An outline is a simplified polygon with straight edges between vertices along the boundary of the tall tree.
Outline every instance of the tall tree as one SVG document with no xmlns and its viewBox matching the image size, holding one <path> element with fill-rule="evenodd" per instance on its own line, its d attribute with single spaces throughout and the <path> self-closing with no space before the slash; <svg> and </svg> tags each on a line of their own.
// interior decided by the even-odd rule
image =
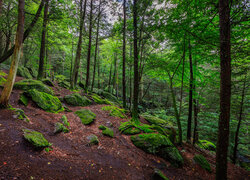
<svg viewBox="0 0 250 180">
<path fill-rule="evenodd" d="M 45 56 L 46 40 L 46 33 L 48 18 L 49 1 L 50 0 L 45 0 L 44 16 L 43 21 L 42 35 L 41 44 L 40 53 L 39 66 L 37 79 L 41 80 L 44 76 L 44 60 Z"/>
<path fill-rule="evenodd" d="M 18 65 L 21 55 L 23 38 L 24 32 L 24 11 L 25 1 L 23 0 L 19 0 L 18 3 L 18 23 L 17 27 L 15 43 L 15 47 L 14 52 L 11 59 L 11 65 L 7 79 L 6 84 L 5 82 L 4 88 L 1 94 L 0 101 L 0 106 L 5 108 L 6 107 L 8 106 L 8 103 L 11 92 L 12 91 L 16 76 Z"/>
<path fill-rule="evenodd" d="M 216 156 L 216 180 L 227 180 L 227 159 L 229 140 L 229 124 L 230 116 L 231 84 L 231 55 L 230 32 L 230 15 L 229 0 L 219 0 L 219 13 L 220 35 L 220 66 L 221 70 L 220 75 L 221 80 L 220 83 L 220 111 L 218 135 L 217 141 Z"/>
<path fill-rule="evenodd" d="M 123 77 L 122 81 L 123 87 L 122 85 L 123 93 L 123 106 L 125 109 L 126 105 L 126 0 L 124 0 L 123 5 L 123 17 L 124 15 L 123 24 L 123 73 L 122 77 Z"/>
<path fill-rule="evenodd" d="M 90 13 L 89 28 L 89 39 L 88 48 L 87 63 L 87 68 L 86 79 L 85 90 L 88 91 L 89 80 L 90 70 L 90 65 L 91 51 L 92 35 L 92 22 L 93 12 L 92 14 L 93 8 L 93 0 L 91 0 L 90 9 Z"/>
<path fill-rule="evenodd" d="M 81 51 L 82 39 L 83 31 L 84 19 L 85 21 L 86 8 L 87 0 L 85 0 L 84 4 L 84 8 L 82 7 L 83 1 L 84 0 L 81 0 L 80 3 L 80 26 L 78 42 L 77 47 L 75 61 L 72 75 L 71 84 L 71 88 L 74 89 L 77 83 L 79 67 L 80 65 Z"/>
</svg>

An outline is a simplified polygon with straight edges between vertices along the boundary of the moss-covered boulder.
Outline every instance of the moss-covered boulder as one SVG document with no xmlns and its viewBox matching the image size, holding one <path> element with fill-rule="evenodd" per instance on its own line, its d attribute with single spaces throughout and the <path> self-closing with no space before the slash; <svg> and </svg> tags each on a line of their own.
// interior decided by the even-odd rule
<svg viewBox="0 0 250 180">
<path fill-rule="evenodd" d="M 61 123 L 57 122 L 55 125 L 54 132 L 56 134 L 61 132 L 68 133 L 69 131 L 70 130 Z"/>
<path fill-rule="evenodd" d="M 70 125 L 66 116 L 64 114 L 61 119 L 62 122 L 64 126 L 65 126 L 69 127 Z"/>
<path fill-rule="evenodd" d="M 44 84 L 40 81 L 36 80 L 26 79 L 15 83 L 14 86 L 15 89 L 20 89 L 26 91 L 30 90 L 31 89 L 36 89 L 38 91 L 47 93 L 53 95 L 54 93 L 52 89 Z"/>
<path fill-rule="evenodd" d="M 33 78 L 31 74 L 30 73 L 30 72 L 27 68 L 23 66 L 19 66 L 17 70 L 17 76 L 19 76 L 23 77 L 27 79 L 32 79 Z"/>
<path fill-rule="evenodd" d="M 104 91 L 103 90 L 94 88 L 93 91 L 94 93 L 98 94 L 98 95 L 103 97 L 116 104 L 119 105 L 121 104 L 117 98 L 112 94 L 108 92 Z"/>
<path fill-rule="evenodd" d="M 42 82 L 46 85 L 53 87 L 54 87 L 54 83 L 49 79 L 43 79 Z"/>
<path fill-rule="evenodd" d="M 167 121 L 151 115 L 147 114 L 143 114 L 142 117 L 151 124 L 161 125 L 166 126 L 173 126 L 173 125 L 172 123 Z"/>
<path fill-rule="evenodd" d="M 96 135 L 92 134 L 88 136 L 87 136 L 86 140 L 87 138 L 88 145 L 98 145 L 99 143 L 98 137 Z"/>
<path fill-rule="evenodd" d="M 29 99 L 28 98 L 23 92 L 20 96 L 19 101 L 19 103 L 24 105 L 25 106 L 29 105 L 28 104 Z"/>
<path fill-rule="evenodd" d="M 181 167 L 183 164 L 183 159 L 178 150 L 166 136 L 159 134 L 151 133 L 149 134 L 143 134 L 132 136 L 131 135 L 131 140 L 135 146 L 145 151 L 145 152 L 158 155 L 163 158 L 171 162 L 171 164 L 177 167 Z"/>
<path fill-rule="evenodd" d="M 27 68 L 29 71 L 33 78 L 37 78 L 38 74 L 38 72 L 36 68 L 34 67 L 27 67 Z"/>
<path fill-rule="evenodd" d="M 158 169 L 155 169 L 154 171 L 153 180 L 170 180 L 162 173 L 163 172 Z"/>
<path fill-rule="evenodd" d="M 61 102 L 58 98 L 59 97 L 53 96 L 52 95 L 42 92 L 41 92 L 35 89 L 32 89 L 27 92 L 27 93 L 38 106 L 44 110 L 48 112 L 56 113 L 59 112 L 64 111 L 64 109 Z"/>
<path fill-rule="evenodd" d="M 211 151 L 216 151 L 216 145 L 213 143 L 209 141 L 205 140 L 199 140 L 197 144 L 200 148 L 205 149 Z"/>
<path fill-rule="evenodd" d="M 51 144 L 44 138 L 43 134 L 42 134 L 39 132 L 27 129 L 23 129 L 24 134 L 23 134 L 25 139 L 33 145 L 34 147 L 39 148 L 43 148 L 51 146 Z"/>
<path fill-rule="evenodd" d="M 64 98 L 65 102 L 70 105 L 75 106 L 87 106 L 91 104 L 91 102 L 87 97 L 83 96 L 82 96 L 78 93 L 72 93 L 74 94 L 66 95 Z"/>
<path fill-rule="evenodd" d="M 106 104 L 111 105 L 112 104 L 109 100 L 105 99 L 104 99 L 96 94 L 92 94 L 91 97 L 94 101 L 95 103 L 100 104 Z"/>
<path fill-rule="evenodd" d="M 133 135 L 138 134 L 142 131 L 140 129 L 135 126 L 132 122 L 128 121 L 128 122 L 121 123 L 119 129 L 120 132 L 127 135 Z"/>
<path fill-rule="evenodd" d="M 203 155 L 195 155 L 193 159 L 197 164 L 201 166 L 201 167 L 209 172 L 212 172 L 211 167 L 207 160 L 206 159 Z"/>
<path fill-rule="evenodd" d="M 81 120 L 82 124 L 87 125 L 91 124 L 94 120 L 96 117 L 96 115 L 91 111 L 87 109 L 82 109 L 75 112 L 75 113 Z"/>
<path fill-rule="evenodd" d="M 110 128 L 107 127 L 103 125 L 101 125 L 100 124 L 99 129 L 102 130 L 102 134 L 106 136 L 111 137 L 113 138 L 114 136 L 114 131 Z"/>
<path fill-rule="evenodd" d="M 109 111 L 109 115 L 112 116 L 122 118 L 126 118 L 125 113 L 127 112 L 123 109 L 119 108 L 115 106 L 106 106 L 102 107 L 102 110 L 107 111 Z"/>
</svg>

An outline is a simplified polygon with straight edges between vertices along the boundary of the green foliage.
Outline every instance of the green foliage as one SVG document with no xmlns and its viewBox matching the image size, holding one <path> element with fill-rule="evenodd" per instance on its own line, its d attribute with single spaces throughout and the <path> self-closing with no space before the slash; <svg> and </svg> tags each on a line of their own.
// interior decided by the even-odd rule
<svg viewBox="0 0 250 180">
<path fill-rule="evenodd" d="M 4 76 L 8 75 L 2 71 L 0 71 L 0 87 L 3 86 L 4 86 L 4 83 L 6 82 L 6 78 L 5 80 Z"/>
<path fill-rule="evenodd" d="M 27 92 L 27 93 L 38 106 L 44 110 L 48 112 L 57 113 L 63 111 L 64 111 L 64 109 L 60 100 L 55 96 L 53 96 L 49 94 L 42 92 L 39 91 L 35 89 L 32 89 Z"/>
<path fill-rule="evenodd" d="M 11 108 L 13 107 L 9 108 L 10 110 L 14 111 L 15 114 L 18 119 L 23 120 L 26 122 L 30 122 L 29 118 L 28 118 L 22 109 L 18 108 Z"/>
<path fill-rule="evenodd" d="M 75 106 L 87 106 L 91 104 L 91 101 L 87 98 L 88 97 L 82 96 L 78 93 L 72 93 L 74 94 L 67 95 L 64 97 L 64 101 L 65 100 L 67 104 Z"/>
<path fill-rule="evenodd" d="M 114 135 L 114 131 L 111 129 L 103 125 L 101 125 L 100 124 L 99 129 L 102 130 L 102 134 L 106 136 L 112 137 L 113 139 Z"/>
<path fill-rule="evenodd" d="M 129 135 L 139 134 L 141 131 L 141 130 L 137 128 L 133 122 L 129 121 L 123 123 L 121 123 L 119 129 L 120 132 L 124 134 Z"/>
<path fill-rule="evenodd" d="M 23 77 L 27 79 L 32 79 L 33 78 L 29 71 L 26 67 L 20 66 L 19 65 L 17 72 L 17 76 L 19 76 Z"/>
<path fill-rule="evenodd" d="M 27 106 L 28 105 L 28 101 L 29 101 L 27 96 L 23 93 L 21 95 L 20 94 L 19 103 L 24 104 L 22 105 Z"/>
<path fill-rule="evenodd" d="M 53 87 L 54 87 L 54 86 L 53 82 L 49 79 L 42 79 L 42 82 L 46 85 Z"/>
<path fill-rule="evenodd" d="M 69 131 L 70 130 L 61 123 L 57 122 L 55 125 L 54 133 L 56 134 L 61 132 L 68 133 Z"/>
<path fill-rule="evenodd" d="M 197 144 L 200 148 L 212 151 L 215 151 L 216 150 L 216 146 L 211 142 L 206 140 L 199 140 Z"/>
<path fill-rule="evenodd" d="M 102 107 L 102 109 L 103 111 L 107 111 L 111 112 L 108 114 L 111 116 L 122 118 L 126 118 L 126 116 L 124 114 L 127 112 L 123 109 L 119 108 L 115 106 L 106 106 Z"/>
<path fill-rule="evenodd" d="M 54 93 L 52 89 L 44 84 L 40 81 L 36 80 L 22 80 L 18 82 L 17 81 L 14 85 L 14 88 L 19 89 L 26 91 L 30 90 L 31 89 L 36 89 L 38 91 L 46 93 L 53 95 Z"/>
<path fill-rule="evenodd" d="M 154 172 L 153 179 L 156 180 L 170 180 L 161 172 L 163 171 L 158 170 L 160 169 L 155 169 Z"/>
<path fill-rule="evenodd" d="M 34 147 L 39 148 L 43 148 L 51 146 L 52 144 L 47 141 L 44 137 L 43 134 L 42 134 L 39 132 L 27 129 L 23 129 L 24 134 L 24 138 L 34 146 Z"/>
<path fill-rule="evenodd" d="M 101 98 L 101 97 L 96 94 L 92 94 L 91 97 L 94 101 L 95 103 L 100 104 L 105 104 L 112 105 L 112 104 L 109 100 Z"/>
<path fill-rule="evenodd" d="M 67 119 L 66 115 L 63 115 L 61 119 L 62 122 L 64 126 L 65 126 L 69 127 L 70 125 Z"/>
<path fill-rule="evenodd" d="M 75 113 L 81 120 L 82 124 L 87 125 L 91 124 L 94 120 L 96 117 L 96 115 L 91 111 L 86 109 L 82 109 L 75 112 Z"/>
<path fill-rule="evenodd" d="M 209 172 L 212 172 L 210 165 L 206 159 L 203 155 L 195 155 L 193 159 L 196 163 L 200 165 L 201 167 Z"/>
</svg>

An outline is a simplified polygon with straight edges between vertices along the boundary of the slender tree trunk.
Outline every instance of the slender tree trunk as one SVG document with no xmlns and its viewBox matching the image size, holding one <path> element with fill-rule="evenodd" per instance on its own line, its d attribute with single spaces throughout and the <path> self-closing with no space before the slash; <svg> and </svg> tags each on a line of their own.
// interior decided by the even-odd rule
<svg viewBox="0 0 250 180">
<path fill-rule="evenodd" d="M 100 72 L 101 74 L 100 69 L 100 64 L 99 51 L 99 45 L 98 48 L 98 89 L 100 89 Z"/>
<path fill-rule="evenodd" d="M 236 163 L 237 155 L 237 151 L 239 136 L 239 132 L 241 124 L 243 111 L 244 101 L 245 95 L 246 83 L 247 75 L 245 75 L 245 77 L 243 85 L 242 93 L 241 98 L 240 109 L 239 114 L 239 118 L 237 127 L 235 135 L 235 139 L 233 151 L 233 157 L 232 159 L 234 164 Z"/>
<path fill-rule="evenodd" d="M 72 90 L 73 88 L 74 90 L 77 83 L 78 77 L 78 73 L 80 64 L 81 52 L 82 39 L 83 31 L 83 26 L 85 18 L 86 10 L 86 8 L 87 0 L 85 0 L 84 4 L 84 8 L 82 9 L 83 0 L 81 0 L 80 3 L 80 27 L 78 43 L 77 48 L 75 60 L 72 76 L 71 86 Z"/>
<path fill-rule="evenodd" d="M 126 0 L 124 0 L 123 7 L 123 14 L 124 18 L 123 25 L 123 74 L 122 78 L 123 77 L 122 81 L 123 87 L 122 85 L 123 91 L 123 107 L 126 108 Z"/>
<path fill-rule="evenodd" d="M 2 56 L 3 50 L 3 34 L 1 30 L 0 31 L 0 58 Z M 2 17 L 2 3 L 3 5 L 2 1 L 3 0 L 0 0 L 0 20 Z"/>
<path fill-rule="evenodd" d="M 113 92 L 115 88 L 116 84 L 116 78 L 117 64 L 117 54 L 115 51 L 114 56 L 114 67 L 113 78 L 112 82 L 113 82 L 112 92 L 110 93 L 114 94 L 114 92 Z"/>
<path fill-rule="evenodd" d="M 139 81 L 138 64 L 138 57 L 137 40 L 138 40 L 137 37 L 137 0 L 134 0 L 133 13 L 133 18 L 134 36 L 134 87 L 133 100 L 133 104 L 132 119 L 136 122 L 138 123 L 139 122 L 138 115 L 138 103 L 139 85 Z"/>
<path fill-rule="evenodd" d="M 184 34 L 184 38 L 183 53 L 183 59 L 182 74 L 181 86 L 180 99 L 179 114 L 180 118 L 181 117 L 182 109 L 183 93 L 183 88 L 184 80 L 185 66 L 185 58 L 186 54 L 185 56 L 186 50 L 185 36 Z"/>
<path fill-rule="evenodd" d="M 16 76 L 18 65 L 20 59 L 22 46 L 22 43 L 24 31 L 24 11 L 25 1 L 23 0 L 19 0 L 18 10 L 18 23 L 15 42 L 15 47 L 13 55 L 11 59 L 11 65 L 7 79 L 6 84 L 5 82 L 4 88 L 1 94 L 0 101 L 0 106 L 3 107 L 8 107 L 8 103 L 11 92 L 12 91 Z"/>
<path fill-rule="evenodd" d="M 43 25 L 42 34 L 41 45 L 40 54 L 39 67 L 37 79 L 40 80 L 44 77 L 44 59 L 45 55 L 46 41 L 46 28 L 48 20 L 48 12 L 49 4 L 49 0 L 46 0 L 45 4 L 44 13 Z"/>
<path fill-rule="evenodd" d="M 189 41 L 189 53 L 190 69 L 190 82 L 189 97 L 189 108 L 188 117 L 187 132 L 187 142 L 191 142 L 191 128 L 192 118 L 192 114 L 193 98 L 193 68 L 192 59 L 191 48 L 190 39 Z"/>
<path fill-rule="evenodd" d="M 72 80 L 73 74 L 73 67 L 74 53 L 74 47 L 73 34 L 72 35 L 72 55 L 71 62 L 70 75 L 70 79 L 71 85 L 72 87 L 72 83 L 73 79 Z"/>
<path fill-rule="evenodd" d="M 101 5 L 101 0 L 99 1 L 98 16 L 97 28 L 96 37 L 96 42 L 95 49 L 94 64 L 93 75 L 92 80 L 92 84 L 91 91 L 93 91 L 94 84 L 95 80 L 96 66 L 97 54 L 98 50 L 98 46 L 99 38 L 98 40 L 99 36 L 99 26 L 101 15 L 100 9 Z"/>
<path fill-rule="evenodd" d="M 90 9 L 90 17 L 89 32 L 89 43 L 88 48 L 87 63 L 87 68 L 86 79 L 86 83 L 85 87 L 86 85 L 85 89 L 87 93 L 88 90 L 89 82 L 90 69 L 90 65 L 91 51 L 92 35 L 92 21 L 93 13 L 92 15 L 93 7 L 93 0 L 91 0 Z"/>
<path fill-rule="evenodd" d="M 108 87 L 108 91 L 110 92 L 111 83 L 112 69 L 112 63 L 111 63 L 109 76 Z"/>
<path fill-rule="evenodd" d="M 219 8 L 220 30 L 220 62 L 221 70 L 220 75 L 221 79 L 220 88 L 220 112 L 218 134 L 216 153 L 216 180 L 227 180 L 227 159 L 229 140 L 229 130 L 230 112 L 231 90 L 231 56 L 230 33 L 230 15 L 229 0 L 219 0 Z"/>
</svg>

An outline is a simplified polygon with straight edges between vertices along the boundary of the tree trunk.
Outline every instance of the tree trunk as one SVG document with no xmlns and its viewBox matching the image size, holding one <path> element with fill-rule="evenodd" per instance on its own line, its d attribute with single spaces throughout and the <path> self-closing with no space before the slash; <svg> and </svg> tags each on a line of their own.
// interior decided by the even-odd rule
<svg viewBox="0 0 250 180">
<path fill-rule="evenodd" d="M 1 30 L 0 31 L 0 58 L 2 56 L 3 50 L 3 34 Z M 2 15 L 2 0 L 0 0 L 0 20 L 2 17 L 1 18 Z"/>
<path fill-rule="evenodd" d="M 100 64 L 99 51 L 99 45 L 98 47 L 98 64 L 97 62 L 98 66 L 98 89 L 100 89 L 100 72 L 101 74 L 100 69 Z"/>
<path fill-rule="evenodd" d="M 109 76 L 108 87 L 108 91 L 110 92 L 111 83 L 112 69 L 112 63 L 111 63 Z"/>
<path fill-rule="evenodd" d="M 41 45 L 40 54 L 39 67 L 37 79 L 40 80 L 44 77 L 44 60 L 45 54 L 46 38 L 46 28 L 48 20 L 48 12 L 49 4 L 49 0 L 46 0 L 45 4 L 44 13 L 43 25 L 42 34 Z"/>
<path fill-rule="evenodd" d="M 240 108 L 239 115 L 239 119 L 235 135 L 235 139 L 233 151 L 233 157 L 232 159 L 234 164 L 236 163 L 237 155 L 237 151 L 239 136 L 239 132 L 241 124 L 243 111 L 244 102 L 245 94 L 246 85 L 247 75 L 245 75 L 245 79 L 244 80 L 242 92 L 241 99 Z"/>
<path fill-rule="evenodd" d="M 0 101 L 0 106 L 6 108 L 4 107 L 8 107 L 8 103 L 11 92 L 12 91 L 16 76 L 18 65 L 20 59 L 22 46 L 22 42 L 24 33 L 24 11 L 25 1 L 23 0 L 19 0 L 18 11 L 18 23 L 15 42 L 15 47 L 13 55 L 11 59 L 11 65 L 7 79 L 6 84 L 5 82 L 4 88 L 1 94 Z"/>
<path fill-rule="evenodd" d="M 184 79 L 185 65 L 185 58 L 186 54 L 185 56 L 186 50 L 185 36 L 184 34 L 184 38 L 183 53 L 183 59 L 182 74 L 181 86 L 180 99 L 179 114 L 180 118 L 181 117 L 182 109 L 183 93 L 183 89 Z"/>
<path fill-rule="evenodd" d="M 93 71 L 92 84 L 91 91 L 93 91 L 95 79 L 96 65 L 97 54 L 98 48 L 98 44 L 99 38 L 98 40 L 99 36 L 99 27 L 101 15 L 100 9 L 101 5 L 101 0 L 99 1 L 98 14 L 98 20 L 97 25 L 96 40 L 95 50 L 94 61 L 94 67 Z"/>
<path fill-rule="evenodd" d="M 187 132 L 187 142 L 191 142 L 191 128 L 192 118 L 192 114 L 193 98 L 193 68 L 192 59 L 191 48 L 190 39 L 189 41 L 189 53 L 190 69 L 190 82 L 189 97 L 189 108 L 188 117 Z"/>
<path fill-rule="evenodd" d="M 230 29 L 230 15 L 229 0 L 219 0 L 219 15 L 220 23 L 219 21 L 220 27 L 220 62 L 221 70 L 220 75 L 221 79 L 220 88 L 220 112 L 218 134 L 216 154 L 216 180 L 223 180 L 227 179 L 227 157 L 229 141 L 229 129 L 230 111 L 231 89 L 231 60 Z"/>
<path fill-rule="evenodd" d="M 134 36 L 134 87 L 133 100 L 133 104 L 132 119 L 137 123 L 139 122 L 138 115 L 138 103 L 139 85 L 139 81 L 138 64 L 138 57 L 137 40 L 137 0 L 134 0 L 133 13 L 133 18 Z"/>
<path fill-rule="evenodd" d="M 92 34 L 92 19 L 93 13 L 92 15 L 93 7 L 93 0 L 91 0 L 90 9 L 90 17 L 89 32 L 89 42 L 88 49 L 87 62 L 87 66 L 86 81 L 85 90 L 87 93 L 88 89 L 89 81 L 90 70 L 90 66 L 91 50 Z"/>
<path fill-rule="evenodd" d="M 123 7 L 123 14 L 124 18 L 123 25 L 123 73 L 122 77 L 123 77 L 122 81 L 123 87 L 122 85 L 123 93 L 123 107 L 126 108 L 126 0 L 124 0 Z"/>
<path fill-rule="evenodd" d="M 81 0 L 80 3 L 80 29 L 78 42 L 76 54 L 74 66 L 72 75 L 71 88 L 74 89 L 75 89 L 75 87 L 77 83 L 78 77 L 78 73 L 80 64 L 81 52 L 82 39 L 83 29 L 84 19 L 85 21 L 86 8 L 87 0 L 85 0 L 84 5 L 84 9 L 82 12 L 82 8 L 83 0 Z"/>
</svg>

